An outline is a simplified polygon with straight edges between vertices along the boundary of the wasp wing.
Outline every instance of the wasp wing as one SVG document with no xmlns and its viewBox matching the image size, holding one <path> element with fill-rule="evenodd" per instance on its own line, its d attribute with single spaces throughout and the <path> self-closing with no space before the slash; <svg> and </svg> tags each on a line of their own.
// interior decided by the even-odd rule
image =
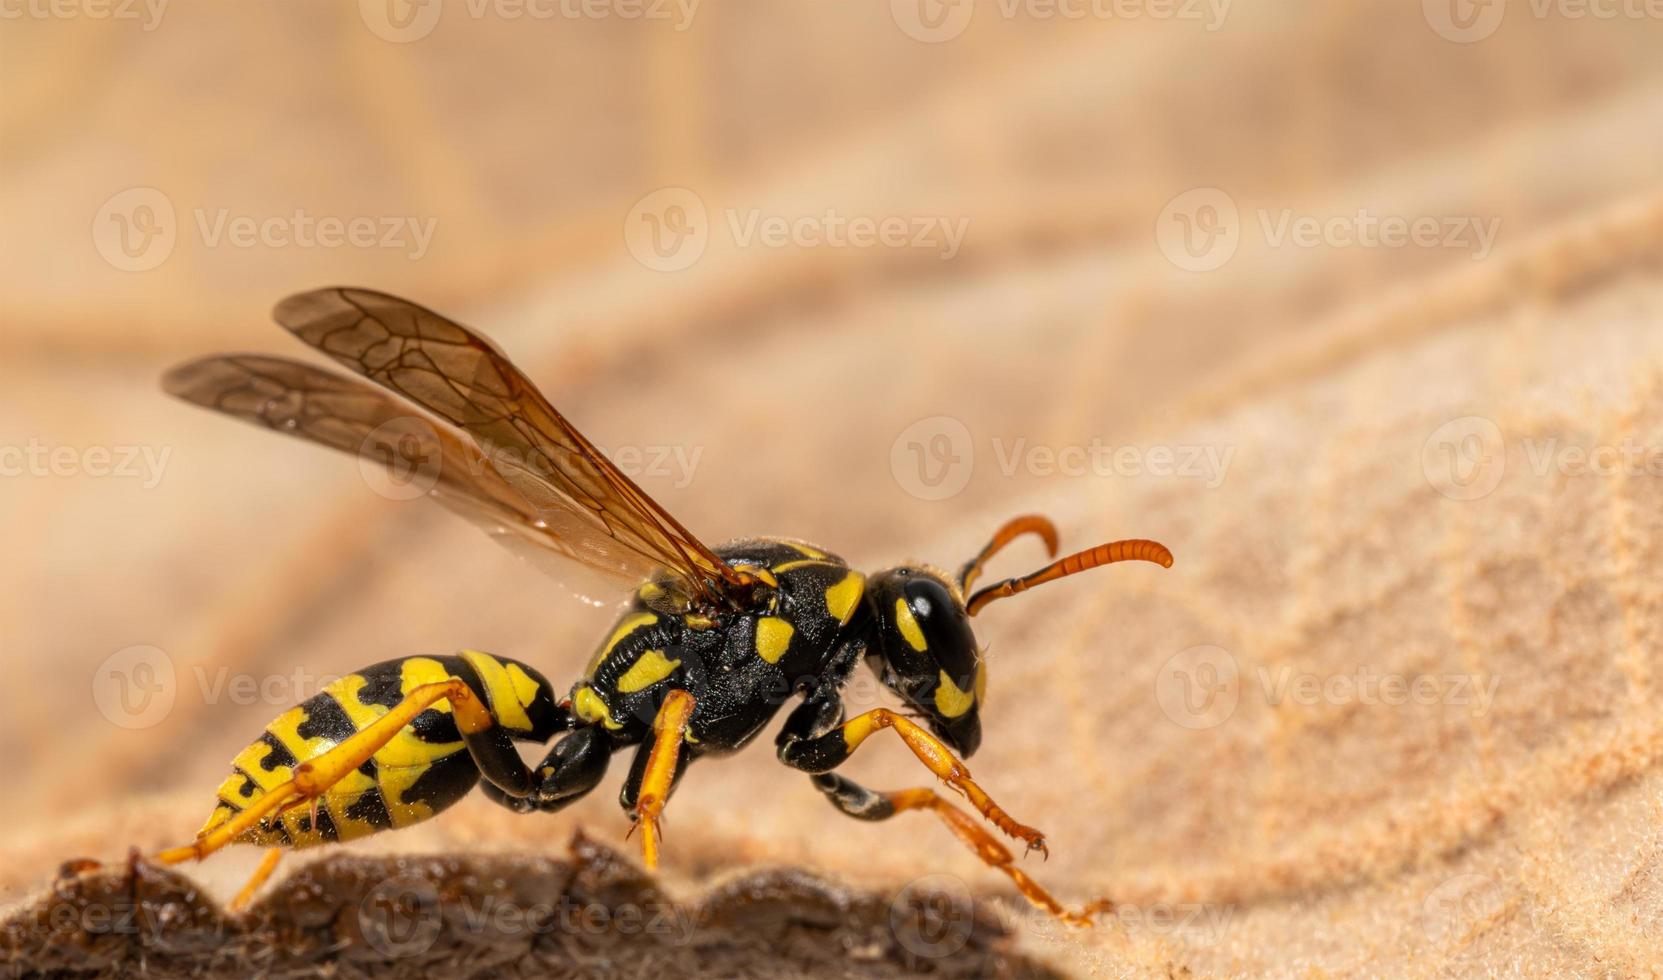
<svg viewBox="0 0 1663 980">
<path fill-rule="evenodd" d="M 627 477 L 555 409 L 528 378 L 486 338 L 424 307 L 380 292 L 351 288 L 326 288 L 289 297 L 278 304 L 273 317 L 302 340 L 352 370 L 441 417 L 472 437 L 502 477 L 547 521 L 557 514 L 577 514 L 593 522 L 623 548 L 649 557 L 663 569 L 684 579 L 689 593 L 708 602 L 727 601 L 750 581 L 709 549 Z"/>
<path fill-rule="evenodd" d="M 533 559 L 550 552 L 618 577 L 639 581 L 659 568 L 656 559 L 620 545 L 589 520 L 574 513 L 552 513 L 547 520 L 508 482 L 467 436 L 440 420 L 357 377 L 340 375 L 297 360 L 259 355 L 227 355 L 198 359 L 173 368 L 163 376 L 163 390 L 184 400 L 286 434 L 334 448 L 386 469 L 393 479 L 392 489 L 399 497 L 429 496 L 475 523 L 516 552 Z M 563 578 L 558 567 L 548 569 Z"/>
</svg>

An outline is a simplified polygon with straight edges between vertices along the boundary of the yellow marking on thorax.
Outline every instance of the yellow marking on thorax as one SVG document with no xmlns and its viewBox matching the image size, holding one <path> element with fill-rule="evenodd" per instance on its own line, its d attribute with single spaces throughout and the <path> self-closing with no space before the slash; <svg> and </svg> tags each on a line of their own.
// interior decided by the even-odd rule
<svg viewBox="0 0 1663 980">
<path fill-rule="evenodd" d="M 794 632 L 793 626 L 785 620 L 777 617 L 765 617 L 758 620 L 756 629 L 755 644 L 757 654 L 770 664 L 777 663 L 786 651 Z"/>
<path fill-rule="evenodd" d="M 803 567 L 814 566 L 821 566 L 840 567 L 839 563 L 825 559 L 813 558 L 804 558 L 802 559 L 795 559 L 773 566 L 772 570 L 777 574 L 783 574 Z"/>
<path fill-rule="evenodd" d="M 590 661 L 585 675 L 592 678 L 604 660 L 623 639 L 638 629 L 655 624 L 658 620 L 658 616 L 650 612 L 638 612 L 624 618 Z"/>
<path fill-rule="evenodd" d="M 936 708 L 944 718 L 955 718 L 961 716 L 975 703 L 975 694 L 961 690 L 943 669 L 939 674 L 939 681 L 934 698 Z"/>
<path fill-rule="evenodd" d="M 583 686 L 573 696 L 573 708 L 578 717 L 588 724 L 601 723 L 607 728 L 615 730 L 623 728 L 622 724 L 614 721 L 606 704 L 591 687 Z"/>
<path fill-rule="evenodd" d="M 985 693 L 987 681 L 987 670 L 986 661 L 984 660 L 978 663 L 974 689 L 975 697 L 978 704 L 985 703 Z"/>
<path fill-rule="evenodd" d="M 648 650 L 617 680 L 616 689 L 622 693 L 634 693 L 661 681 L 670 675 L 681 664 L 680 660 L 668 660 L 660 650 Z"/>
<path fill-rule="evenodd" d="M 700 614 L 689 613 L 682 617 L 685 624 L 690 628 L 696 630 L 703 630 L 712 628 L 716 625 L 716 621 L 710 617 Z"/>
<path fill-rule="evenodd" d="M 897 627 L 906 641 L 914 650 L 921 652 L 927 650 L 927 644 L 920 627 L 904 598 L 898 597 L 895 601 L 895 615 Z"/>
<path fill-rule="evenodd" d="M 498 724 L 517 731 L 528 732 L 534 727 L 520 699 L 521 686 L 501 662 L 488 654 L 473 650 L 462 650 L 459 656 L 475 670 L 485 687 L 486 699 Z M 521 672 L 521 675 L 530 685 L 534 697 L 537 685 Z"/>
<path fill-rule="evenodd" d="M 751 574 L 772 588 L 778 588 L 778 581 L 772 571 L 762 566 L 749 563 L 743 563 L 733 566 L 739 570 Z"/>
<path fill-rule="evenodd" d="M 841 625 L 847 624 L 864 591 L 865 578 L 860 572 L 850 571 L 840 582 L 826 589 L 825 599 L 828 612 L 839 619 Z"/>
</svg>

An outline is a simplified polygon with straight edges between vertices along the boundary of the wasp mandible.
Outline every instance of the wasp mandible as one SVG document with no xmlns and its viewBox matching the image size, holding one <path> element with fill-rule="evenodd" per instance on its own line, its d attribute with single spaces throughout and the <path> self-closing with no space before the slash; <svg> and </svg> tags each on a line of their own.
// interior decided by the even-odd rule
<svg viewBox="0 0 1663 980">
<path fill-rule="evenodd" d="M 291 359 L 256 355 L 215 356 L 180 365 L 164 377 L 165 390 L 188 401 L 394 468 L 431 461 L 430 496 L 492 532 L 630 581 L 635 588 L 622 614 L 565 697 L 531 665 L 477 651 L 389 660 L 350 674 L 278 717 L 234 761 L 211 815 L 193 842 L 157 855 L 166 864 L 201 858 L 233 842 L 272 848 L 235 903 L 244 905 L 274 868 L 283 849 L 348 840 L 430 819 L 480 785 L 490 799 L 518 813 L 557 811 L 597 787 L 617 751 L 634 750 L 620 797 L 649 869 L 658 864 L 659 817 L 690 761 L 734 752 L 752 741 L 789 699 L 798 700 L 775 740 L 779 761 L 806 774 L 837 809 L 859 819 L 880 821 L 909 810 L 932 811 L 985 862 L 1006 874 L 1032 903 L 1068 921 L 1086 922 L 1091 911 L 1070 912 L 1017 867 L 1010 850 L 974 818 L 929 787 L 878 793 L 833 771 L 875 733 L 891 731 L 937 779 L 962 796 L 983 820 L 1031 850 L 1047 851 L 1043 833 L 1013 818 L 973 779 L 963 760 L 979 747 L 988 670 L 969 621 L 990 603 L 1097 566 L 1131 559 L 1171 566 L 1171 552 L 1153 540 L 1121 540 L 1069 555 L 1030 574 L 973 589 L 984 564 L 1014 539 L 1031 533 L 1056 557 L 1059 539 L 1050 521 L 1034 515 L 1010 520 L 954 575 L 916 564 L 863 575 L 832 552 L 789 538 L 754 538 L 708 548 L 607 459 L 485 337 L 414 303 L 363 288 L 328 288 L 288 297 L 275 307 L 276 322 L 358 376 L 342 375 Z M 908 711 L 878 707 L 847 719 L 840 693 L 863 659 Z M 544 742 L 563 735 L 535 768 L 522 762 L 515 741 Z"/>
</svg>

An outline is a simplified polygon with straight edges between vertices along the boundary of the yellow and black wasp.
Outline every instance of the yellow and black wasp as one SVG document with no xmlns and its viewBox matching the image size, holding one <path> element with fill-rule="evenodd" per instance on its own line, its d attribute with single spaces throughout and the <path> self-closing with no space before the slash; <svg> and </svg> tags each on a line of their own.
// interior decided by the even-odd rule
<svg viewBox="0 0 1663 980">
<path fill-rule="evenodd" d="M 974 819 L 927 787 L 890 792 L 871 791 L 833 772 L 876 731 L 892 730 L 928 769 L 1003 833 L 1045 853 L 1044 835 L 1009 816 L 972 778 L 962 759 L 976 752 L 988 673 L 969 620 L 991 602 L 1099 565 L 1133 559 L 1172 565 L 1171 552 L 1152 540 L 1117 541 L 1068 556 L 1028 575 L 971 590 L 985 562 L 1016 537 L 1034 533 L 1056 555 L 1057 535 L 1049 520 L 1032 515 L 1009 521 L 954 577 L 930 567 L 903 565 L 867 577 L 830 552 L 793 540 L 759 537 L 709 549 L 613 465 L 484 337 L 412 302 L 365 289 L 329 288 L 291 296 L 274 309 L 278 324 L 362 377 L 343 376 L 299 361 L 259 355 L 214 356 L 184 364 L 165 375 L 165 390 L 188 401 L 385 464 L 417 458 L 430 463 L 432 497 L 490 530 L 629 580 L 637 586 L 622 615 L 565 698 L 532 666 L 477 651 L 390 660 L 346 676 L 280 716 L 236 758 L 211 815 L 192 843 L 158 855 L 166 863 L 199 859 L 233 842 L 272 847 L 237 902 L 245 902 L 274 868 L 282 849 L 351 839 L 429 819 L 481 784 L 489 798 L 516 812 L 557 811 L 599 785 L 614 752 L 635 750 L 619 801 L 641 833 L 644 862 L 656 867 L 659 817 L 689 761 L 733 752 L 751 742 L 788 700 L 800 699 L 775 739 L 779 761 L 808 775 L 836 808 L 862 820 L 883 820 L 906 810 L 930 810 L 987 863 L 1006 873 L 1029 900 L 1059 917 L 1080 921 L 1016 866 L 1010 851 Z M 906 714 L 880 707 L 846 719 L 840 692 L 862 659 L 908 707 Z M 515 741 L 544 742 L 564 735 L 534 769 L 521 760 Z"/>
</svg>

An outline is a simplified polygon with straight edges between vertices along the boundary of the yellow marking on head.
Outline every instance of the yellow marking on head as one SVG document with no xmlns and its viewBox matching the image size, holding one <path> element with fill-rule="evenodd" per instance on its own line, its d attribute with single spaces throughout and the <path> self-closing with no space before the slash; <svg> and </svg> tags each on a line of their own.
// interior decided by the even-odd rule
<svg viewBox="0 0 1663 980">
<path fill-rule="evenodd" d="M 934 698 L 936 708 L 943 717 L 956 718 L 966 713 L 975 702 L 975 694 L 960 689 L 943 669 L 939 674 L 939 681 Z"/>
<path fill-rule="evenodd" d="M 616 689 L 622 693 L 634 693 L 650 686 L 669 676 L 681 664 L 680 660 L 668 660 L 660 650 L 648 650 L 617 680 Z"/>
<path fill-rule="evenodd" d="M 986 660 L 978 661 L 977 671 L 974 686 L 975 697 L 978 704 L 984 704 L 987 679 L 987 671 Z"/>
<path fill-rule="evenodd" d="M 846 626 L 864 592 L 865 578 L 860 572 L 850 571 L 840 582 L 827 588 L 825 592 L 825 599 L 828 612 L 839 619 L 839 623 Z"/>
<path fill-rule="evenodd" d="M 794 632 L 793 626 L 786 620 L 776 617 L 765 617 L 758 620 L 756 629 L 755 646 L 757 654 L 770 664 L 777 663 L 786 651 Z"/>
<path fill-rule="evenodd" d="M 622 724 L 614 721 L 606 704 L 591 687 L 585 686 L 578 689 L 573 698 L 573 705 L 576 715 L 585 722 L 591 724 L 599 722 L 609 729 L 622 729 Z"/>
<path fill-rule="evenodd" d="M 473 650 L 462 650 L 459 656 L 475 670 L 484 686 L 487 702 L 497 722 L 506 727 L 517 731 L 530 732 L 534 727 L 519 696 L 519 686 L 502 662 L 488 654 Z M 530 682 L 534 697 L 536 682 Z"/>
<path fill-rule="evenodd" d="M 623 639 L 638 629 L 655 624 L 658 620 L 658 616 L 650 612 L 639 612 L 628 616 L 621 620 L 609 638 L 600 648 L 591 660 L 586 670 L 586 676 L 592 678 L 603 661 Z"/>
<path fill-rule="evenodd" d="M 898 597 L 895 601 L 895 615 L 897 627 L 907 642 L 914 650 L 921 652 L 927 650 L 927 643 L 920 627 L 904 598 Z"/>
</svg>

